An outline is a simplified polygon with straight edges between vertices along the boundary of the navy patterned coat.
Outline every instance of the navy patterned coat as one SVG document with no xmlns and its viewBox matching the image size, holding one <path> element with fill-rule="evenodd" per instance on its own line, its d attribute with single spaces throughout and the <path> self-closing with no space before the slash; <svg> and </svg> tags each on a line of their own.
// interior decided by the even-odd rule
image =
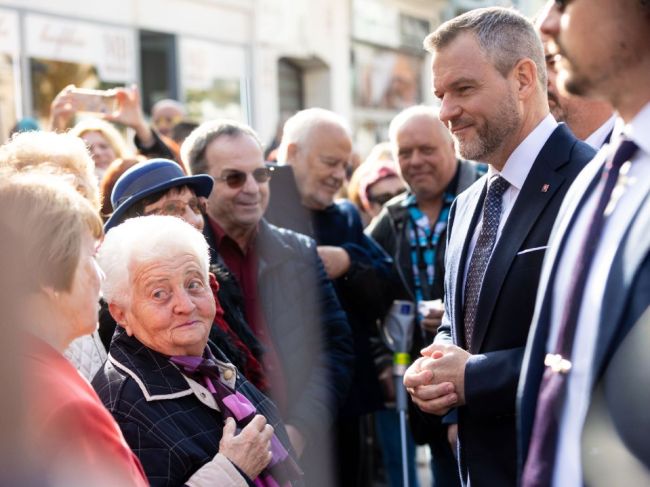
<svg viewBox="0 0 650 487">
<path fill-rule="evenodd" d="M 95 377 L 92 384 L 103 403 L 115 418 L 131 448 L 138 457 L 152 486 L 168 487 L 181 486 L 202 466 L 217 454 L 223 428 L 224 419 L 209 391 L 198 383 L 187 379 L 167 357 L 146 347 L 134 337 L 130 337 L 118 326 L 110 348 L 108 361 Z M 277 436 L 291 455 L 295 456 L 274 403 L 260 392 L 230 365 L 221 351 L 210 342 L 211 349 L 220 366 L 223 381 L 247 397 L 274 428 Z"/>
</svg>

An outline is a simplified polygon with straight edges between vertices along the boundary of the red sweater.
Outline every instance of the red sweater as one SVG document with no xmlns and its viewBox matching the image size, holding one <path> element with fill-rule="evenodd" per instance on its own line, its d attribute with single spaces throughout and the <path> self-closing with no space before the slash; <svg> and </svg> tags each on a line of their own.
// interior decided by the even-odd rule
<svg viewBox="0 0 650 487">
<path fill-rule="evenodd" d="M 128 446 L 116 422 L 103 405 L 93 388 L 61 354 L 40 339 L 29 337 L 26 344 L 24 381 L 25 385 L 28 426 L 28 437 L 32 442 L 31 446 L 43 468 L 58 475 L 73 475 L 77 479 L 83 479 L 89 485 L 113 485 L 142 487 L 149 485 L 140 462 Z"/>
</svg>

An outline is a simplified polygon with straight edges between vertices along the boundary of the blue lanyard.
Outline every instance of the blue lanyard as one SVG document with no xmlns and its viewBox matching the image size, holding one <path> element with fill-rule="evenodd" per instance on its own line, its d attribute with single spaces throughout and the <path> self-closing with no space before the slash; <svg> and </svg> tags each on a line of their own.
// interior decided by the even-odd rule
<svg viewBox="0 0 650 487">
<path fill-rule="evenodd" d="M 426 215 L 419 209 L 414 195 L 410 195 L 403 203 L 408 209 L 409 217 L 408 233 L 409 237 L 414 281 L 414 292 L 417 304 L 426 298 L 431 299 L 431 292 L 435 278 L 435 267 L 438 244 L 442 234 L 446 231 L 450 207 L 454 199 L 454 195 L 446 192 L 443 197 L 443 206 L 436 222 L 433 226 Z"/>
</svg>

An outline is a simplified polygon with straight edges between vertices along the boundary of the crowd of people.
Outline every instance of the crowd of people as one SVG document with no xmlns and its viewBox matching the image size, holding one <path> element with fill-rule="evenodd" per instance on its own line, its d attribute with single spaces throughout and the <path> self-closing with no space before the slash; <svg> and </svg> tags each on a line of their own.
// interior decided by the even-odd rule
<svg viewBox="0 0 650 487">
<path fill-rule="evenodd" d="M 650 98 L 650 3 L 646 0 L 550 0 L 533 21 L 504 7 L 473 9 L 442 24 L 422 42 L 431 55 L 432 84 L 440 107 L 413 105 L 393 117 L 387 135 L 352 172 L 353 134 L 347 119 L 324 108 L 307 108 L 288 117 L 271 153 L 250 125 L 226 119 L 192 123 L 179 102 L 164 99 L 153 107 L 149 123 L 142 110 L 137 86 L 114 89 L 115 110 L 93 117 L 81 117 L 74 86 L 67 87 L 52 101 L 50 130 L 22 130 L 0 147 L 1 350 L 3 391 L 0 483 L 10 485 L 79 486 L 371 487 L 377 483 L 379 462 L 386 486 L 419 486 L 414 445 L 428 448 L 433 487 L 646 485 L 650 480 L 648 348 L 650 344 Z M 388 322 L 406 322 L 398 345 Z"/>
</svg>

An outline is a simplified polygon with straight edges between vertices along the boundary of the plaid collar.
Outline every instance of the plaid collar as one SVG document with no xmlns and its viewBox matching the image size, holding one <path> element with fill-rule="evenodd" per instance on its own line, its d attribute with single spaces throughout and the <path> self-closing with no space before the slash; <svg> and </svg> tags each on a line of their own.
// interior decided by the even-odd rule
<svg viewBox="0 0 650 487">
<path fill-rule="evenodd" d="M 147 401 L 173 399 L 193 394 L 194 392 L 187 380 L 176 365 L 169 361 L 169 357 L 146 347 L 133 336 L 129 336 L 123 329 L 118 328 L 111 344 L 108 360 L 119 370 L 130 376 L 140 388 Z M 213 345 L 209 345 L 217 363 L 225 371 L 230 370 L 236 374 L 236 368 L 225 360 L 225 356 Z"/>
</svg>

